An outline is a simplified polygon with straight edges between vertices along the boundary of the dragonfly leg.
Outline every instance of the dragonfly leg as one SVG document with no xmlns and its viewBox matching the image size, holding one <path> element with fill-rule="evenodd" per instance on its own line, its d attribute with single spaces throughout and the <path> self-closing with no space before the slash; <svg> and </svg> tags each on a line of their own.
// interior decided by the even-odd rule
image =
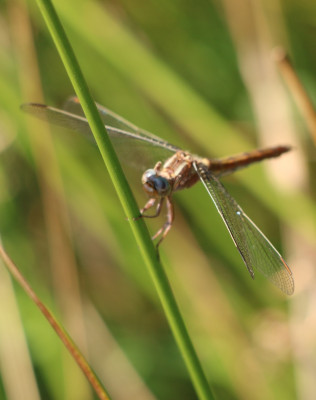
<svg viewBox="0 0 316 400">
<path fill-rule="evenodd" d="M 158 161 L 154 167 L 154 169 L 157 173 L 158 172 L 161 170 L 162 166 L 162 162 L 160 161 Z"/>
<path fill-rule="evenodd" d="M 173 204 L 170 197 L 166 197 L 167 211 L 167 220 L 163 227 L 159 229 L 156 233 L 152 238 L 153 240 L 157 238 L 157 237 L 161 235 L 160 239 L 159 240 L 156 245 L 157 250 L 159 246 L 166 236 L 170 230 L 171 229 L 174 218 L 174 209 Z"/>
<path fill-rule="evenodd" d="M 148 215 L 144 214 L 145 212 L 154 206 L 157 200 L 156 198 L 151 198 L 140 211 L 140 215 L 137 219 L 136 217 L 135 220 L 143 217 L 146 218 L 154 218 L 160 215 L 164 199 L 163 197 L 161 198 L 160 198 L 157 204 L 156 210 L 155 214 L 151 215 Z"/>
</svg>

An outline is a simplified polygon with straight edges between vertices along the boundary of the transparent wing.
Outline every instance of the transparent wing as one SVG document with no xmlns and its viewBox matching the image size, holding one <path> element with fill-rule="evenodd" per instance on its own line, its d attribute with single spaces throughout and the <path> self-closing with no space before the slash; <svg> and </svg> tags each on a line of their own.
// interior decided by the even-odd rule
<svg viewBox="0 0 316 400">
<path fill-rule="evenodd" d="M 178 148 L 161 139 L 142 130 L 115 114 L 99 105 L 97 105 L 107 129 L 108 133 L 121 161 L 138 169 L 153 167 L 157 161 L 163 161 L 171 156 L 174 152 L 178 151 Z M 94 141 L 87 119 L 83 115 L 82 109 L 76 98 L 72 98 L 66 104 L 67 109 L 72 110 L 72 112 L 36 103 L 29 103 L 21 106 L 22 110 L 41 119 L 71 130 L 81 132 L 91 140 Z"/>
<path fill-rule="evenodd" d="M 226 226 L 235 244 L 241 255 L 252 278 L 254 278 L 254 268 L 261 272 L 264 276 L 285 293 L 289 295 L 293 294 L 294 290 L 294 282 L 291 270 L 287 265 L 282 257 L 265 236 L 243 211 L 237 203 L 229 194 L 224 187 L 216 177 L 208 171 L 205 165 L 199 163 L 194 166 L 201 180 L 212 199 Z"/>
<path fill-rule="evenodd" d="M 149 132 L 144 130 L 133 124 L 119 115 L 99 104 L 95 103 L 98 109 L 105 126 L 107 126 L 128 132 L 136 135 L 143 138 L 145 140 L 152 139 L 156 143 L 158 143 L 164 147 L 179 149 Z M 64 110 L 71 113 L 85 118 L 84 113 L 78 98 L 75 95 L 66 101 L 63 107 Z"/>
</svg>

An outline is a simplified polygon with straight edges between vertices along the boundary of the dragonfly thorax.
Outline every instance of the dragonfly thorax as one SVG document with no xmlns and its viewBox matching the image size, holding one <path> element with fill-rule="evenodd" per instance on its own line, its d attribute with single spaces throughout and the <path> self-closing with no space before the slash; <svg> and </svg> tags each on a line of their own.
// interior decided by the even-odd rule
<svg viewBox="0 0 316 400">
<path fill-rule="evenodd" d="M 193 157 L 189 152 L 179 151 L 163 163 L 160 160 L 153 169 L 149 169 L 143 174 L 142 179 L 143 188 L 149 196 L 155 198 L 169 196 L 174 192 L 186 188 L 190 187 L 197 182 L 198 176 L 193 166 L 193 162 L 198 159 Z"/>
</svg>

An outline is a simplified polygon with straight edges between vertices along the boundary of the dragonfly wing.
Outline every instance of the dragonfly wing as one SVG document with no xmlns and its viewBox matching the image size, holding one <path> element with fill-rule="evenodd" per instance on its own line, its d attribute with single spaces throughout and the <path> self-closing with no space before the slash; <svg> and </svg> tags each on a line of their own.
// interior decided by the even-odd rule
<svg viewBox="0 0 316 400">
<path fill-rule="evenodd" d="M 108 125 L 106 125 L 107 130 L 120 159 L 122 162 L 138 169 L 152 168 L 157 161 L 162 161 L 170 157 L 178 149 L 170 144 L 157 137 L 146 135 L 144 132 L 138 133 L 130 128 L 126 130 Z M 87 120 L 79 111 L 80 104 L 79 103 L 77 113 L 75 113 L 40 104 L 32 103 L 22 105 L 22 110 L 37 117 L 45 121 L 50 122 L 70 130 L 78 131 L 85 135 L 88 139 L 94 142 L 94 138 Z M 112 116 L 116 115 L 110 112 Z M 72 101 L 73 105 L 76 103 Z"/>
<path fill-rule="evenodd" d="M 162 146 L 162 147 L 171 149 L 172 151 L 176 151 L 180 150 L 178 147 L 174 146 L 149 132 L 138 127 L 114 112 L 99 104 L 95 103 L 98 110 L 100 114 L 102 120 L 107 127 L 117 128 L 118 130 L 122 130 L 129 133 L 134 134 L 147 141 L 150 140 L 155 144 Z M 78 99 L 75 95 L 66 101 L 63 108 L 67 111 L 71 113 L 85 118 L 84 112 Z"/>
<path fill-rule="evenodd" d="M 106 126 L 111 126 L 115 128 L 122 129 L 126 131 L 136 133 L 138 128 L 128 121 L 124 119 L 110 110 L 96 103 L 96 105 L 100 113 L 102 120 Z M 64 110 L 71 113 L 85 118 L 84 112 L 78 99 L 75 95 L 66 101 L 63 107 Z"/>
<path fill-rule="evenodd" d="M 285 293 L 289 295 L 293 294 L 294 290 L 294 282 L 291 270 L 282 257 L 266 237 L 244 212 L 234 199 L 230 195 L 218 179 L 213 174 L 209 172 L 205 165 L 197 162 L 194 166 L 201 180 L 213 201 L 225 224 L 235 244 L 241 255 L 252 278 L 254 278 L 254 268 L 261 272 L 264 276 Z"/>
</svg>

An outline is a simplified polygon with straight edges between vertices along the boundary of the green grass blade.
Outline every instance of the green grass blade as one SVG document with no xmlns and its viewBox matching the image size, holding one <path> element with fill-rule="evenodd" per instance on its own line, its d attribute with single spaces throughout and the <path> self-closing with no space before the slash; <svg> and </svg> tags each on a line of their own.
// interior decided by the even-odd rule
<svg viewBox="0 0 316 400">
<path fill-rule="evenodd" d="M 166 275 L 159 261 L 158 257 L 143 220 L 134 221 L 133 218 L 139 214 L 138 208 L 122 170 L 97 110 L 91 96 L 69 42 L 52 4 L 49 0 L 37 0 L 38 4 L 58 50 L 71 81 L 78 96 L 102 156 L 125 212 L 129 220 L 137 242 L 154 283 L 170 325 L 191 377 L 193 384 L 200 399 L 214 399 L 213 395 L 210 389 L 180 313 Z"/>
</svg>

